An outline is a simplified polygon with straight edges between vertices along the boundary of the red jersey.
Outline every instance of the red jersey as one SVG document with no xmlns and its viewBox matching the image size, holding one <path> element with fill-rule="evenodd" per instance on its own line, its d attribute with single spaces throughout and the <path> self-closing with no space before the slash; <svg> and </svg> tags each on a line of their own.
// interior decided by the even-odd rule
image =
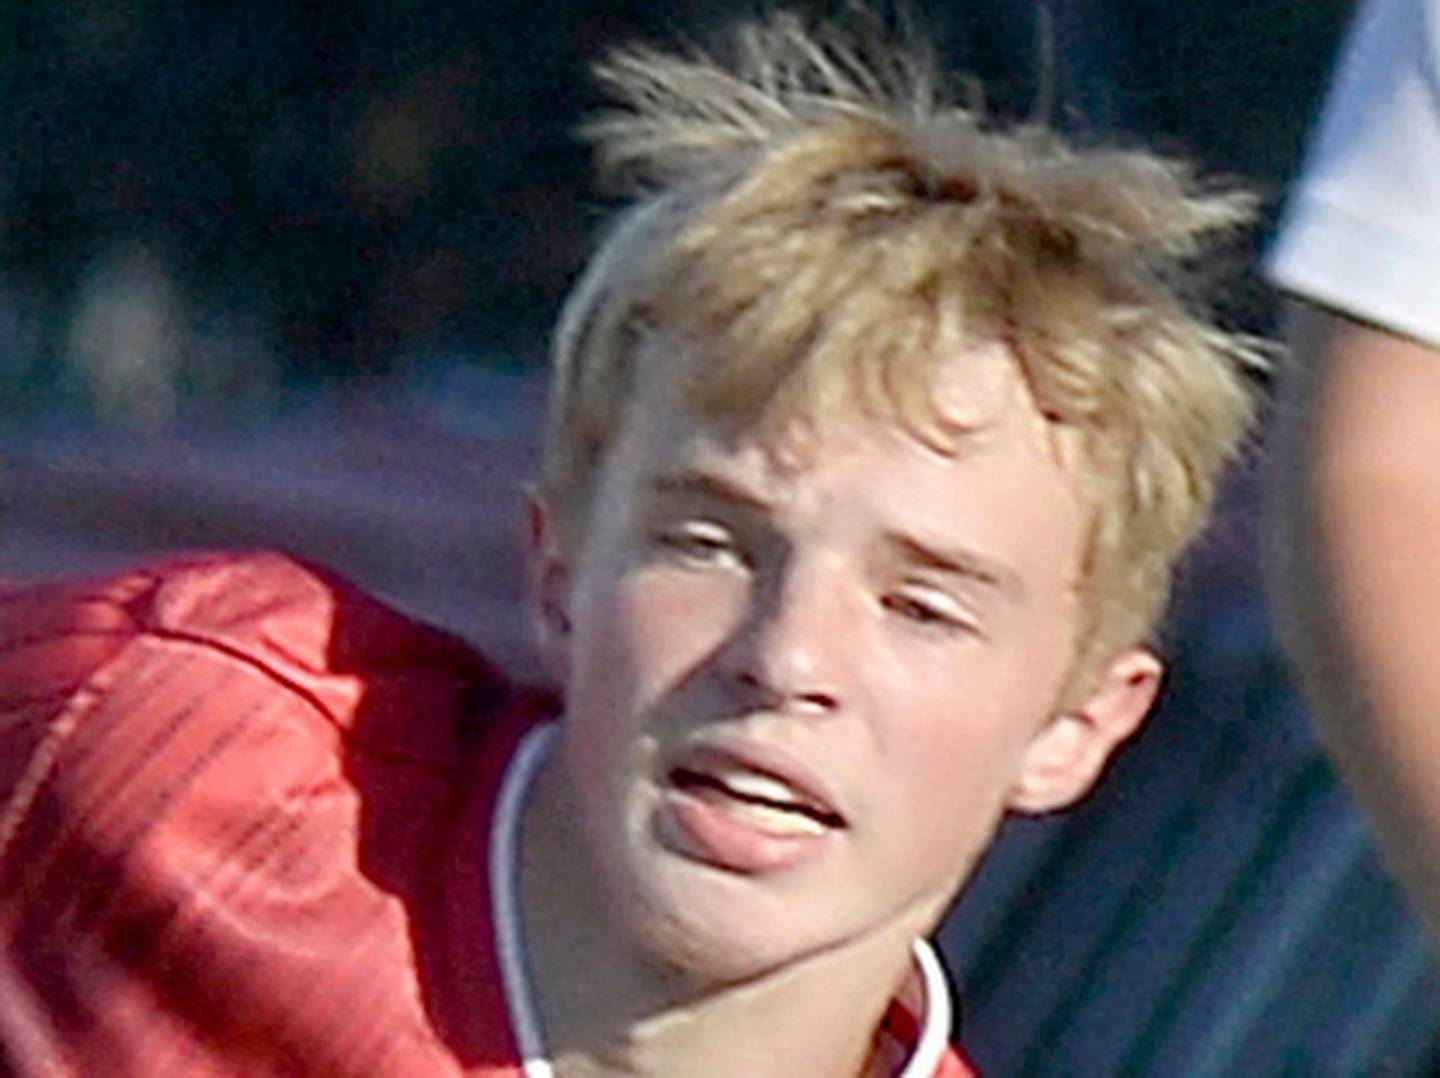
<svg viewBox="0 0 1440 1078">
<path fill-rule="evenodd" d="M 520 798 L 542 750 L 553 698 L 517 689 L 466 643 L 397 614 L 336 577 L 279 555 L 201 557 L 98 582 L 57 584 L 10 592 L 0 602 L 0 1071 L 25 1075 L 106 1074 L 542 1075 L 548 1072 L 529 1004 L 509 888 Z M 971 1071 L 944 1042 L 943 979 L 926 969 L 922 1000 L 894 1006 L 881 1035 L 927 1075 L 960 1076 Z"/>
</svg>

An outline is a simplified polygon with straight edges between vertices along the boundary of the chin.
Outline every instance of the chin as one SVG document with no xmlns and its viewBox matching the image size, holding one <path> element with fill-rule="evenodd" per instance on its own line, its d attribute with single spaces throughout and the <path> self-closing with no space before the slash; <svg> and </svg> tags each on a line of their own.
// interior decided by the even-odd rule
<svg viewBox="0 0 1440 1078">
<path fill-rule="evenodd" d="M 811 952 L 805 941 L 795 939 L 790 931 L 765 932 L 749 918 L 742 929 L 735 923 L 722 923 L 720 919 L 679 916 L 657 922 L 653 918 L 634 928 L 633 937 L 651 963 L 665 971 L 670 976 L 700 990 L 721 988 L 753 981 L 785 968 Z"/>
<path fill-rule="evenodd" d="M 799 893 L 786 894 L 753 879 L 732 875 L 651 849 L 621 883 L 623 930 L 647 961 L 694 988 L 705 989 L 753 981 L 810 955 L 838 946 L 848 935 L 838 926 L 836 911 L 817 908 L 816 896 Z"/>
</svg>

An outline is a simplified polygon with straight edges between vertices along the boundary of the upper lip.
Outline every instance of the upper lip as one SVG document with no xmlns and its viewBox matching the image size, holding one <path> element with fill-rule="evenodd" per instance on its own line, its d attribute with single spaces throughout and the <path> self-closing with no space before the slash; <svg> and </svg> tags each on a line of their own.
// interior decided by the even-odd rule
<svg viewBox="0 0 1440 1078">
<path fill-rule="evenodd" d="M 665 776 L 673 781 L 676 775 L 685 772 L 709 776 L 726 769 L 739 768 L 777 780 L 793 792 L 796 803 L 831 826 L 846 826 L 845 817 L 837 806 L 838 800 L 823 777 L 787 750 L 747 739 L 727 738 L 701 741 L 684 747 L 670 760 Z"/>
</svg>

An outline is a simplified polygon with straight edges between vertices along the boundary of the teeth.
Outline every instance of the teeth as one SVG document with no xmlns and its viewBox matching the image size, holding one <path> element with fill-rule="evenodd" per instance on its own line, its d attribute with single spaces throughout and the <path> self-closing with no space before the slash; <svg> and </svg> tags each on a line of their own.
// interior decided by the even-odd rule
<svg viewBox="0 0 1440 1078">
<path fill-rule="evenodd" d="M 803 813 L 775 807 L 747 802 L 738 802 L 726 807 L 729 814 L 758 829 L 774 835 L 823 835 L 826 829 L 818 821 Z"/>
<path fill-rule="evenodd" d="M 728 768 L 714 772 L 714 778 L 730 790 L 741 796 L 775 802 L 804 803 L 802 798 L 798 797 L 795 790 L 787 784 L 777 779 L 750 771 L 736 768 Z"/>
<path fill-rule="evenodd" d="M 840 817 L 781 779 L 742 767 L 713 764 L 704 770 L 676 769 L 671 778 L 680 787 L 713 801 L 718 793 L 725 795 L 719 803 L 727 812 L 751 826 L 776 835 L 822 835 L 845 824 Z"/>
</svg>

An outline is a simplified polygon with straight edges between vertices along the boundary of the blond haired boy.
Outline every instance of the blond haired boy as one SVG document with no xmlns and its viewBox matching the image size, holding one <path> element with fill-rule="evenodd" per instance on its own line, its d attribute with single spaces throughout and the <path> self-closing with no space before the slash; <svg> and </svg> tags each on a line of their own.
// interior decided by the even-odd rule
<svg viewBox="0 0 1440 1078">
<path fill-rule="evenodd" d="M 463 644 L 405 620 L 323 572 L 276 555 L 197 559 L 104 582 L 17 592 L 5 599 L 0 842 L 0 1045 L 16 1073 L 697 1074 L 959 1074 L 943 975 L 925 941 L 1008 812 L 1047 813 L 1081 798 L 1154 701 L 1162 666 L 1146 645 L 1178 554 L 1197 531 L 1251 417 L 1247 343 L 1218 329 L 1181 284 L 1180 266 L 1249 213 L 1245 197 L 1200 192 L 1184 166 L 1138 152 L 1075 149 L 1039 126 L 1000 132 L 939 98 L 933 67 L 880 41 L 852 43 L 783 15 L 738 28 L 727 59 L 626 49 L 598 69 L 619 104 L 591 126 L 604 169 L 634 194 L 576 289 L 560 321 L 543 473 L 529 512 L 536 624 L 561 700 L 517 690 Z"/>
</svg>

